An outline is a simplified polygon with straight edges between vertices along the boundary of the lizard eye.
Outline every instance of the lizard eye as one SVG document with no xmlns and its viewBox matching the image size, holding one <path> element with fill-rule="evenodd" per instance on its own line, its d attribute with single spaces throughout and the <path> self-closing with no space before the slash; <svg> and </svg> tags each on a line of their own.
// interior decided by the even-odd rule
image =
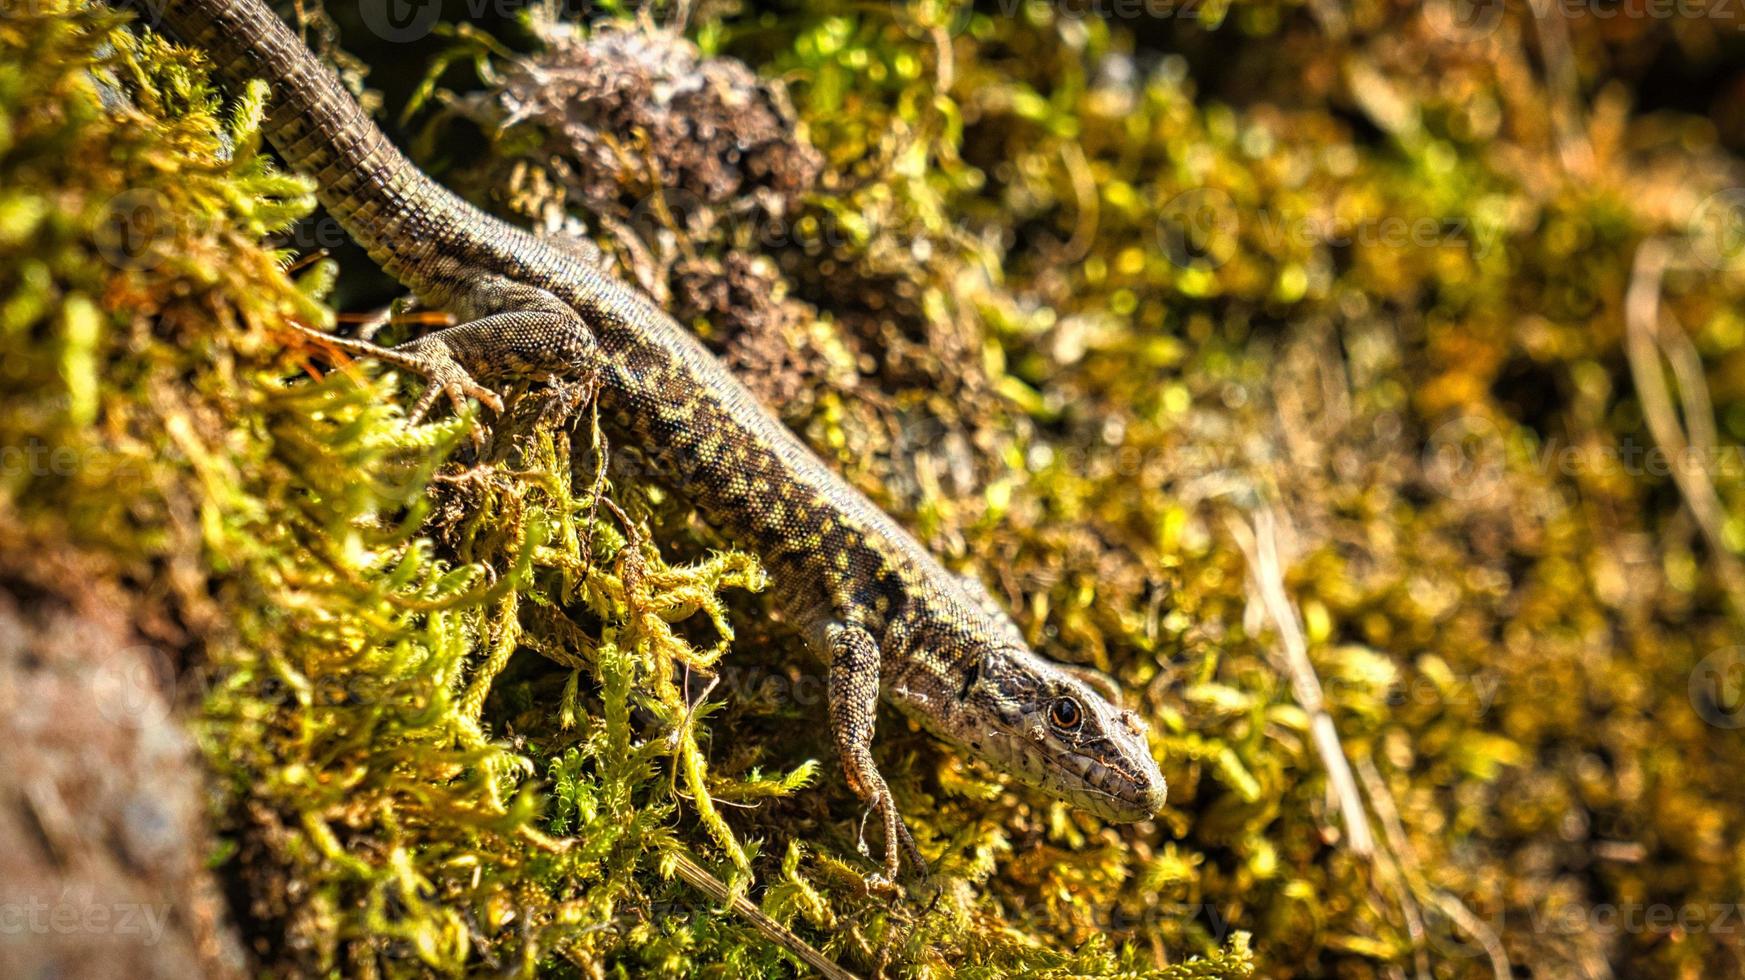
<svg viewBox="0 0 1745 980">
<path fill-rule="evenodd" d="M 1050 705 L 1048 715 L 1050 723 L 1058 730 L 1068 733 L 1076 732 L 1083 724 L 1083 709 L 1077 700 L 1067 695 L 1054 700 Z"/>
</svg>

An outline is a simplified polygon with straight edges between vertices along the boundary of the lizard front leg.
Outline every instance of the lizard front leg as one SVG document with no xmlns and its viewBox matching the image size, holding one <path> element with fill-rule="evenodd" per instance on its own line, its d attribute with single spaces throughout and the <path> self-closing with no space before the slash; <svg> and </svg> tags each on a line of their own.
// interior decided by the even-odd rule
<svg viewBox="0 0 1745 980">
<path fill-rule="evenodd" d="M 898 880 L 902 854 L 906 851 L 919 874 L 926 875 L 926 864 L 898 812 L 889 789 L 870 754 L 880 687 L 880 655 L 875 639 L 862 627 L 837 624 L 828 627 L 825 638 L 829 648 L 829 708 L 833 734 L 849 786 L 860 799 L 881 816 L 885 833 L 884 881 L 893 884 Z"/>
</svg>

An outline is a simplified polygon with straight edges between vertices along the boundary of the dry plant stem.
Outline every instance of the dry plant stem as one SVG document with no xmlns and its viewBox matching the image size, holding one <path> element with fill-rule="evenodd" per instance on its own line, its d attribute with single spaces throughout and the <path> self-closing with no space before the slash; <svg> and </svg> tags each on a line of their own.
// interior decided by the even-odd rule
<svg viewBox="0 0 1745 980">
<path fill-rule="evenodd" d="M 1513 975 L 1510 959 L 1495 931 L 1476 916 L 1454 895 L 1430 885 L 1422 876 L 1391 792 L 1372 761 L 1366 757 L 1356 760 L 1356 769 L 1383 829 L 1389 850 L 1399 861 L 1393 870 L 1402 875 L 1413 896 L 1425 896 L 1478 941 L 1490 960 L 1496 980 L 1507 980 Z M 1421 937 L 1424 927 L 1415 904 L 1406 905 L 1408 917 L 1416 920 L 1414 927 Z"/>
<path fill-rule="evenodd" d="M 1284 589 L 1276 535 L 1276 519 L 1270 507 L 1264 505 L 1255 512 L 1253 528 L 1233 518 L 1228 522 L 1232 533 L 1249 564 L 1251 574 L 1263 604 L 1277 627 L 1282 648 L 1282 659 L 1298 704 L 1310 715 L 1312 737 L 1325 766 L 1349 834 L 1349 843 L 1353 852 L 1368 859 L 1376 847 L 1358 789 L 1331 716 L 1326 711 L 1321 685 L 1307 654 L 1302 624 Z"/>
<path fill-rule="evenodd" d="M 1332 0 L 1309 0 L 1308 7 L 1321 29 L 1332 40 L 1343 40 L 1349 33 L 1349 21 L 1342 6 Z"/>
<path fill-rule="evenodd" d="M 1594 167 L 1593 149 L 1587 138 L 1579 100 L 1579 81 L 1572 52 L 1568 25 L 1563 5 L 1555 0 L 1532 0 L 1530 5 L 1548 76 L 1547 86 L 1553 96 L 1551 110 L 1561 160 L 1566 171 L 1578 174 L 1592 174 Z"/>
<path fill-rule="evenodd" d="M 764 936 L 788 951 L 829 980 L 857 980 L 856 976 L 841 968 L 816 949 L 760 909 L 746 898 L 731 891 L 728 886 L 684 854 L 676 854 L 671 856 L 674 874 L 717 901 L 725 903 L 736 913 L 748 921 Z"/>
<path fill-rule="evenodd" d="M 1479 942 L 1489 957 L 1496 977 L 1503 980 L 1511 975 L 1508 957 L 1496 935 L 1454 896 L 1429 886 L 1416 871 L 1415 863 L 1407 860 L 1411 851 L 1390 792 L 1368 760 L 1360 760 L 1368 793 L 1388 835 L 1388 847 L 1377 847 L 1359 789 L 1331 716 L 1327 713 L 1318 677 L 1308 657 L 1303 629 L 1295 608 L 1285 591 L 1277 541 L 1277 519 L 1271 507 L 1263 505 L 1255 512 L 1252 527 L 1233 517 L 1227 522 L 1247 561 L 1262 602 L 1279 632 L 1283 664 L 1299 704 L 1310 716 L 1313 739 L 1325 766 L 1349 834 L 1352 852 L 1373 862 L 1378 877 L 1397 886 L 1403 913 L 1418 952 L 1418 973 L 1426 972 L 1421 943 L 1425 928 L 1414 897 L 1424 896 Z"/>
<path fill-rule="evenodd" d="M 1072 185 L 1076 204 L 1073 234 L 1065 246 L 1061 261 L 1074 264 L 1081 262 L 1088 256 L 1095 240 L 1101 217 L 1097 182 L 1081 145 L 1075 142 L 1065 142 L 1061 148 L 1061 158 Z"/>
<path fill-rule="evenodd" d="M 1625 349 L 1647 426 L 1657 446 L 1671 457 L 1670 474 L 1712 553 L 1714 570 L 1737 622 L 1745 624 L 1745 568 L 1726 545 L 1722 531 L 1726 516 L 1714 486 L 1706 474 L 1714 431 L 1707 390 L 1687 363 L 1691 352 L 1676 342 L 1668 343 L 1661 328 L 1660 289 L 1669 258 L 1666 242 L 1651 238 L 1638 246 L 1625 299 L 1626 334 Z M 1685 424 L 1681 424 L 1661 367 L 1664 352 L 1678 377 Z M 1702 461 L 1702 466 L 1686 466 L 1682 462 L 1693 457 Z M 1684 425 L 1689 425 L 1692 436 L 1687 436 Z"/>
</svg>

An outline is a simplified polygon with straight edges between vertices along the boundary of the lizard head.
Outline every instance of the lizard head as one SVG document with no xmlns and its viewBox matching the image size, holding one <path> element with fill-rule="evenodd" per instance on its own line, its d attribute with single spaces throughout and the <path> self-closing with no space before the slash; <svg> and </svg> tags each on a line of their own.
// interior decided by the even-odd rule
<svg viewBox="0 0 1745 980">
<path fill-rule="evenodd" d="M 988 647 L 969 662 L 949 712 L 932 712 L 922 720 L 942 736 L 1023 782 L 1109 820 L 1124 822 L 1142 820 L 1156 813 L 1166 801 L 1166 783 L 1148 745 L 1146 724 L 1135 713 L 1117 706 L 1080 676 L 1023 648 L 1001 644 Z"/>
</svg>

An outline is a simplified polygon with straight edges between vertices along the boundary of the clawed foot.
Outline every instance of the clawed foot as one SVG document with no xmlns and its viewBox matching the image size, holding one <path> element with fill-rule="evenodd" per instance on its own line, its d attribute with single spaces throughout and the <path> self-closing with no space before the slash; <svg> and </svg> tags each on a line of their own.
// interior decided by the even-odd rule
<svg viewBox="0 0 1745 980">
<path fill-rule="evenodd" d="M 866 876 L 865 882 L 868 893 L 893 899 L 902 896 L 901 874 L 902 858 L 906 854 L 916 879 L 924 881 L 930 877 L 928 864 L 916 845 L 912 836 L 896 811 L 894 802 L 889 796 L 888 794 L 863 815 L 857 841 L 857 850 L 870 860 L 872 855 L 865 838 L 866 821 L 874 811 L 879 812 L 886 827 L 887 834 L 883 870 Z"/>
<path fill-rule="evenodd" d="M 446 397 L 457 414 L 465 414 L 467 398 L 472 398 L 499 414 L 504 410 L 503 400 L 493 391 L 477 383 L 468 371 L 456 361 L 449 349 L 441 343 L 418 340 L 387 351 L 388 357 L 383 358 L 425 378 L 430 384 L 408 414 L 408 424 L 419 424 L 440 397 Z"/>
<path fill-rule="evenodd" d="M 423 421 L 439 398 L 446 397 L 457 414 L 465 415 L 467 398 L 473 398 L 500 415 L 505 404 L 494 391 L 478 383 L 456 359 L 448 346 L 439 340 L 424 337 L 389 349 L 370 342 L 333 336 L 300 326 L 301 331 L 327 346 L 396 366 L 426 379 L 428 386 L 408 414 L 408 424 L 416 425 Z M 475 447 L 482 451 L 485 444 L 485 428 L 475 420 L 471 433 Z"/>
</svg>

